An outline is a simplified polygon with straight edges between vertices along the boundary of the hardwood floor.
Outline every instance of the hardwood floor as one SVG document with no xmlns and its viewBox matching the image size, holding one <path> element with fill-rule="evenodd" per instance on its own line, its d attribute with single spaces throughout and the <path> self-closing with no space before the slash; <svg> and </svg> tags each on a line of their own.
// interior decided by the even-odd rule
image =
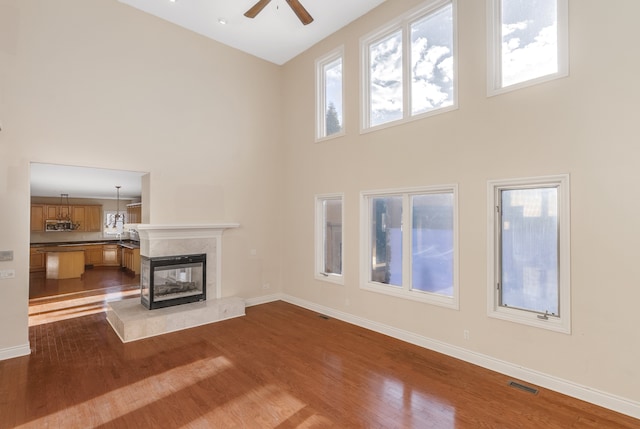
<svg viewBox="0 0 640 429">
<path fill-rule="evenodd" d="M 125 298 L 139 296 L 139 275 L 135 276 L 126 273 L 115 266 L 114 268 L 105 268 L 87 269 L 81 278 L 59 280 L 45 279 L 45 272 L 35 272 L 30 274 L 29 303 L 29 326 L 35 326 L 40 324 L 104 312 L 108 302 Z"/>
<path fill-rule="evenodd" d="M 30 327 L 31 356 L 0 361 L 0 428 L 334 428 L 636 428 L 640 427 L 640 421 L 543 389 L 535 395 L 508 386 L 508 377 L 333 319 L 328 319 L 282 301 L 247 308 L 247 316 L 125 344 L 121 343 L 101 313 Z"/>
</svg>

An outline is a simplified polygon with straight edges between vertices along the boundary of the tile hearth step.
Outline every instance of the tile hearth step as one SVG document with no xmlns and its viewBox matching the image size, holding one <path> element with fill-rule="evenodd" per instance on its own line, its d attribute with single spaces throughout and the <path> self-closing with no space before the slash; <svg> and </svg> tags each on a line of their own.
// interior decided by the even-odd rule
<svg viewBox="0 0 640 429">
<path fill-rule="evenodd" d="M 245 315 L 245 304 L 242 298 L 231 297 L 204 301 L 151 310 L 145 308 L 138 299 L 126 299 L 121 301 L 109 303 L 107 311 L 107 320 L 121 340 L 126 343 L 132 341 L 211 323 Z"/>
</svg>

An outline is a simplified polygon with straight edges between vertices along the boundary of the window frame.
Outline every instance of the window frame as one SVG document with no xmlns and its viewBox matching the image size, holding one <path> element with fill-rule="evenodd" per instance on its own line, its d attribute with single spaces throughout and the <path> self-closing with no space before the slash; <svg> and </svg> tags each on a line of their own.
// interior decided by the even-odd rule
<svg viewBox="0 0 640 429">
<path fill-rule="evenodd" d="M 346 134 L 345 91 L 344 78 L 345 64 L 344 45 L 342 45 L 319 58 L 315 60 L 316 80 L 316 136 L 315 141 L 319 142 L 343 136 Z M 342 116 L 341 131 L 330 135 L 326 135 L 326 113 L 327 109 L 326 84 L 326 76 L 324 70 L 325 66 L 334 62 L 340 58 L 342 66 L 342 86 L 341 90 L 342 104 Z"/>
<path fill-rule="evenodd" d="M 569 59 L 568 0 L 557 0 L 557 14 L 558 72 L 542 76 L 507 86 L 502 86 L 502 28 L 501 10 L 502 0 L 486 0 L 487 42 L 487 96 L 491 97 L 569 76 Z"/>
<path fill-rule="evenodd" d="M 342 225 L 341 234 L 341 238 L 342 246 L 344 246 L 344 233 L 345 229 L 344 224 L 345 202 L 344 193 L 332 193 L 328 194 L 320 194 L 315 196 L 315 213 L 314 220 L 315 228 L 315 254 L 314 275 L 315 279 L 344 286 L 344 275 L 345 271 L 344 256 L 344 251 L 340 252 L 342 270 L 341 274 L 329 273 L 324 272 L 325 263 L 326 247 L 324 231 L 325 220 L 324 201 L 337 200 L 342 202 L 341 215 L 341 221 Z"/>
<path fill-rule="evenodd" d="M 362 191 L 360 195 L 360 289 L 452 309 L 459 310 L 459 220 L 458 188 L 457 184 L 390 189 Z M 411 251 L 412 242 L 411 197 L 416 195 L 433 194 L 446 194 L 453 195 L 453 264 L 452 271 L 453 285 L 452 297 L 439 294 L 412 289 L 412 268 L 411 261 L 413 255 Z M 400 287 L 377 282 L 371 280 L 372 243 L 371 228 L 372 224 L 371 213 L 371 200 L 376 197 L 385 197 L 388 196 L 402 196 L 402 225 L 409 225 L 409 228 L 402 228 L 402 250 L 403 254 L 402 265 L 402 273 L 403 283 Z"/>
<path fill-rule="evenodd" d="M 492 180 L 487 182 L 487 217 L 488 221 L 487 252 L 487 313 L 489 317 L 568 334 L 571 334 L 571 285 L 570 270 L 571 266 L 570 253 L 570 178 L 568 174 L 502 180 Z M 497 214 L 501 190 L 535 189 L 544 187 L 556 187 L 558 191 L 558 285 L 559 315 L 555 316 L 529 310 L 503 306 L 500 303 L 500 296 L 498 285 L 501 275 L 501 248 L 500 243 L 502 227 L 498 224 L 501 218 Z"/>
<path fill-rule="evenodd" d="M 458 69 L 457 0 L 429 0 L 364 36 L 360 40 L 360 133 L 365 133 L 382 129 L 444 113 L 458 109 Z M 452 8 L 453 23 L 452 21 L 453 93 L 451 105 L 412 115 L 412 80 L 410 63 L 411 59 L 411 41 L 410 28 L 412 24 L 450 4 Z M 370 104 L 371 100 L 370 89 L 370 56 L 369 47 L 400 30 L 402 35 L 402 45 L 403 107 L 402 118 L 371 126 Z"/>
</svg>

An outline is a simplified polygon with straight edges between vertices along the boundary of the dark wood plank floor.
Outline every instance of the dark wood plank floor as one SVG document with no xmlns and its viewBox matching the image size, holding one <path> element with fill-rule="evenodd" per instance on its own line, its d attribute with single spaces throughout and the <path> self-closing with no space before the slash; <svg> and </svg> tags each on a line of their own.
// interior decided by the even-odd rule
<svg viewBox="0 0 640 429">
<path fill-rule="evenodd" d="M 640 421 L 543 389 L 536 396 L 508 386 L 508 377 L 333 319 L 325 319 L 314 313 L 283 302 L 277 302 L 248 308 L 246 316 L 122 345 L 101 313 L 30 327 L 31 355 L 0 362 L 0 428 L 372 428 L 640 428 Z"/>
<path fill-rule="evenodd" d="M 120 299 L 139 296 L 139 275 L 128 274 L 117 267 L 87 269 L 81 278 L 57 280 L 47 279 L 44 272 L 30 272 L 29 295 L 29 326 L 33 326 L 106 311 L 108 302 Z"/>
</svg>

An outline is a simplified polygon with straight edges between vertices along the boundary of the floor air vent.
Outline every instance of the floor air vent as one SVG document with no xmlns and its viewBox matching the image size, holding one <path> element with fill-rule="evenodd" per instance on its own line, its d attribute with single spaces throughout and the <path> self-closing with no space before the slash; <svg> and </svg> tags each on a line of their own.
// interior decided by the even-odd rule
<svg viewBox="0 0 640 429">
<path fill-rule="evenodd" d="M 317 316 L 323 319 L 328 320 L 329 320 L 329 316 L 323 315 L 324 314 L 320 314 Z"/>
<path fill-rule="evenodd" d="M 534 388 L 514 381 L 509 381 L 509 386 L 535 395 L 538 394 L 538 390 Z"/>
</svg>

